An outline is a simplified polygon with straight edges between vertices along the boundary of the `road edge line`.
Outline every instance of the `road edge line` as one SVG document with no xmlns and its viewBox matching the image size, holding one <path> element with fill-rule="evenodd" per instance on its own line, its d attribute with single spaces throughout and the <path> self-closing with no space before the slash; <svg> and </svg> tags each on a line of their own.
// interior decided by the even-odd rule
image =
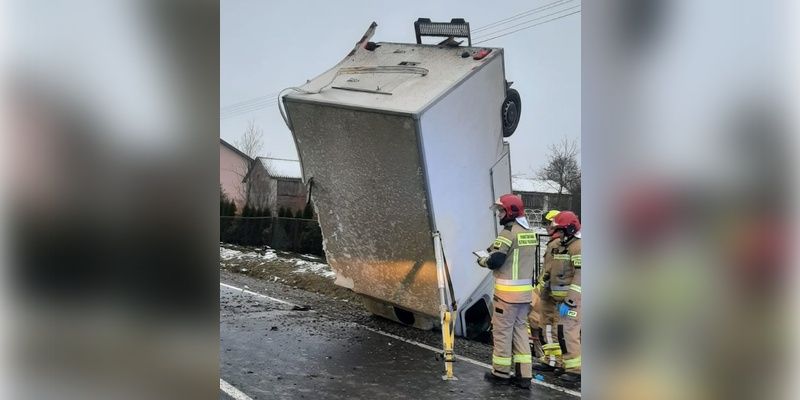
<svg viewBox="0 0 800 400">
<path fill-rule="evenodd" d="M 229 396 L 236 400 L 253 400 L 253 399 L 232 385 L 221 378 L 220 379 L 220 389 Z"/>
</svg>

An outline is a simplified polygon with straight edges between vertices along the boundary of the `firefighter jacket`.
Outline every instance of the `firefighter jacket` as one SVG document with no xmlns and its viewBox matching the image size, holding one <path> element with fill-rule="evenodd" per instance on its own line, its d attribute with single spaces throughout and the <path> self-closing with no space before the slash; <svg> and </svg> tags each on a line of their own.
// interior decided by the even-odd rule
<svg viewBox="0 0 800 400">
<path fill-rule="evenodd" d="M 546 298 L 550 296 L 549 289 L 550 272 L 554 261 L 554 255 L 561 244 L 560 236 L 556 236 L 550 238 L 546 245 L 542 267 L 538 279 L 537 286 L 539 286 L 539 293 L 542 298 Z"/>
<path fill-rule="evenodd" d="M 507 303 L 530 303 L 532 299 L 535 252 L 538 241 L 535 233 L 531 230 L 525 228 L 516 221 L 512 221 L 505 226 L 493 243 L 487 250 L 490 254 L 485 266 L 493 270 L 495 281 L 494 296 Z"/>
<path fill-rule="evenodd" d="M 581 239 L 577 237 L 573 237 L 565 242 L 560 242 L 558 247 L 555 248 L 552 253 L 553 259 L 549 272 L 549 281 L 545 283 L 547 290 L 552 297 L 558 300 L 562 300 L 569 306 L 574 307 L 581 294 L 581 269 L 582 265 L 581 252 Z"/>
</svg>

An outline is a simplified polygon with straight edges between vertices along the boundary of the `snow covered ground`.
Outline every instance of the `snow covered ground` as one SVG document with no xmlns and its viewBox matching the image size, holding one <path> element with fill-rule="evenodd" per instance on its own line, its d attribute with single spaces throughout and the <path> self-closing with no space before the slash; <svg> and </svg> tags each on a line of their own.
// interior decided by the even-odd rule
<svg viewBox="0 0 800 400">
<path fill-rule="evenodd" d="M 314 274 L 331 279 L 335 278 L 335 274 L 327 264 L 311 260 L 320 260 L 319 257 L 308 255 L 299 256 L 295 254 L 284 252 L 278 252 L 268 247 L 258 248 L 254 248 L 243 251 L 241 247 L 222 244 L 220 246 L 220 261 L 229 264 L 239 264 L 251 266 L 258 266 L 258 262 L 279 262 L 292 265 L 294 272 L 299 274 L 306 273 Z"/>
</svg>

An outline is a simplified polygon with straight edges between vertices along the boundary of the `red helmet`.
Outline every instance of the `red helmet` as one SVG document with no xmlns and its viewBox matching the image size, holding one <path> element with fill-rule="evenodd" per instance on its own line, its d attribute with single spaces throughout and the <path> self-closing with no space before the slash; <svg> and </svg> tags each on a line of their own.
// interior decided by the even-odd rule
<svg viewBox="0 0 800 400">
<path fill-rule="evenodd" d="M 494 203 L 493 208 L 497 208 L 499 210 L 504 210 L 506 218 L 514 219 L 524 215 L 524 205 L 522 200 L 519 196 L 512 194 L 506 194 L 502 196 Z"/>
<path fill-rule="evenodd" d="M 577 215 L 570 211 L 562 211 L 554 217 L 553 222 L 555 229 L 559 230 L 563 230 L 567 236 L 572 236 L 581 229 L 581 225 Z"/>
</svg>

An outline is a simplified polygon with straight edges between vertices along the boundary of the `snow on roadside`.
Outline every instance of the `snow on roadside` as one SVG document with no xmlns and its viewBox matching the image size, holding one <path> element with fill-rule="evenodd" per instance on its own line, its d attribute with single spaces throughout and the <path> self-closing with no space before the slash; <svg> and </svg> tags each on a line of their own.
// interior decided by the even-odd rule
<svg viewBox="0 0 800 400">
<path fill-rule="evenodd" d="M 225 247 L 221 244 L 220 249 L 220 257 L 221 261 L 233 262 L 238 261 L 250 262 L 279 261 L 289 263 L 294 266 L 294 273 L 311 273 L 331 279 L 335 278 L 335 274 L 327 264 L 305 260 L 300 258 L 283 255 L 279 255 L 272 249 L 268 247 L 263 247 L 264 255 L 254 251 L 241 251 Z M 304 257 L 319 259 L 319 257 L 309 255 Z M 241 272 L 246 272 L 246 269 L 242 269 Z"/>
<path fill-rule="evenodd" d="M 252 261 L 256 261 L 260 260 L 269 261 L 279 258 L 273 249 L 265 247 L 263 255 L 253 251 L 244 252 L 220 246 L 220 259 L 226 261 L 235 260 Z"/>
<path fill-rule="evenodd" d="M 326 264 L 313 262 L 300 259 L 294 259 L 295 272 L 302 273 L 313 273 L 331 279 L 335 278 L 335 272 L 332 271 L 329 265 Z"/>
</svg>

